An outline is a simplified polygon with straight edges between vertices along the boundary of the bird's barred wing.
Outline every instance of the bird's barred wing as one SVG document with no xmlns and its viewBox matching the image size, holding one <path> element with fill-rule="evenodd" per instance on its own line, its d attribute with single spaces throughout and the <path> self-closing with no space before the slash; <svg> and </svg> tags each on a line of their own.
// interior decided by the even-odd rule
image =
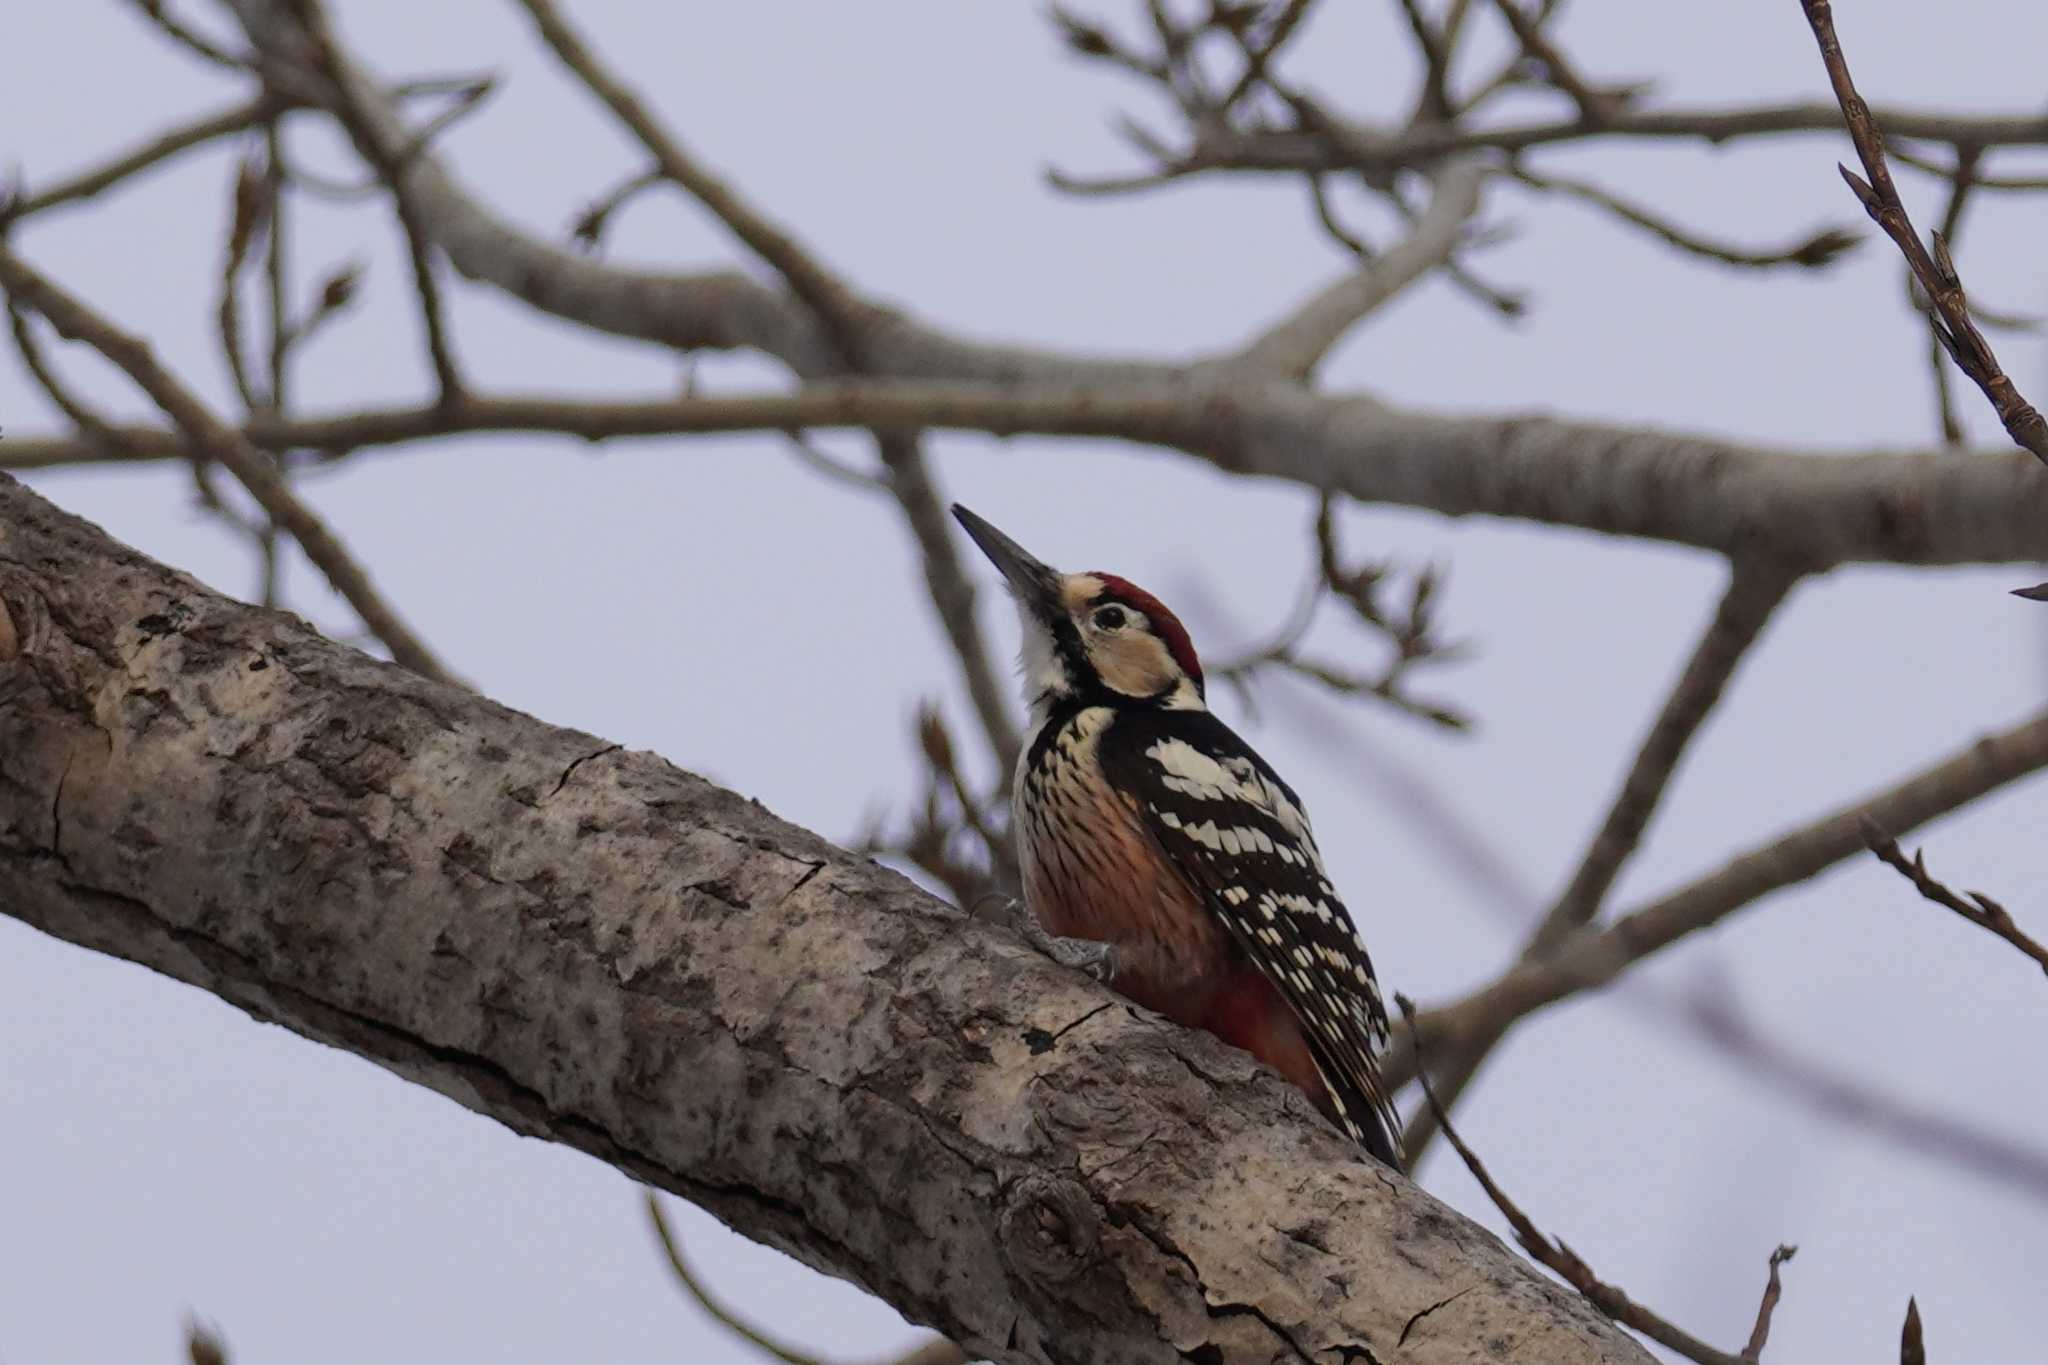
<svg viewBox="0 0 2048 1365">
<path fill-rule="evenodd" d="M 1376 1060 L 1388 1039 L 1388 1019 L 1369 956 L 1327 874 L 1305 814 L 1290 788 L 1228 727 L 1207 712 L 1161 711 L 1139 724 L 1133 716 L 1113 725 L 1101 751 L 1106 776 L 1132 800 L 1147 829 L 1227 928 L 1240 949 L 1279 991 L 1301 1024 L 1326 1085 L 1352 1137 L 1370 1148 L 1389 1150 L 1399 1127 Z"/>
</svg>

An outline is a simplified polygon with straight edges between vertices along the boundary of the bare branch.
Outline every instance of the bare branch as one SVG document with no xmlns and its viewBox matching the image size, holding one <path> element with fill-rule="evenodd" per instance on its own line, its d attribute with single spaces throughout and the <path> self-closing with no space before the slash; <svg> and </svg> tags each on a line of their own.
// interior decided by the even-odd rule
<svg viewBox="0 0 2048 1365">
<path fill-rule="evenodd" d="M 274 118 L 265 125 L 266 215 L 269 225 L 265 263 L 268 333 L 267 408 L 281 416 L 289 403 L 288 380 L 290 354 L 297 335 L 289 319 L 289 276 L 285 192 L 288 172 L 284 159 L 284 139 L 280 122 Z M 309 316 L 307 329 L 317 325 L 346 302 L 354 291 L 354 272 L 345 270 L 328 281 L 315 312 Z M 329 307 L 330 296 L 338 300 Z"/>
<path fill-rule="evenodd" d="M 1887 835 L 1881 825 L 1867 820 L 1863 827 L 1864 841 L 1874 854 L 1909 880 L 1923 898 L 1949 909 L 1971 923 L 2006 941 L 2048 972 L 2048 947 L 2025 934 L 2001 905 L 1978 891 L 1959 895 L 1931 875 L 1926 869 L 1923 849 L 1907 859 L 1896 840 Z"/>
<path fill-rule="evenodd" d="M 1727 865 L 1602 928 L 1587 927 L 1572 934 L 1539 959 L 1522 962 L 1494 982 L 1451 1005 L 1429 1011 L 1418 1018 L 1421 1044 L 1431 1050 L 1467 1046 L 1474 1040 L 1488 1038 L 1541 1007 L 1608 982 L 1635 963 L 1777 891 L 1809 879 L 1865 847 L 1862 830 L 1867 819 L 1888 830 L 1908 831 L 2048 766 L 2048 712 L 2012 728 L 1982 738 L 1874 796 L 1832 812 L 1733 859 Z M 1399 1041 L 1386 1069 L 1395 1083 L 1412 1075 L 1413 1045 Z"/>
<path fill-rule="evenodd" d="M 1779 1267 L 1796 1255 L 1797 1247 L 1790 1245 L 1780 1245 L 1769 1256 L 1767 1284 L 1761 1300 L 1752 1333 L 1739 1358 L 1746 1365 L 1757 1365 L 1767 1344 L 1773 1316 L 1780 1299 L 1782 1290 Z"/>
<path fill-rule="evenodd" d="M 1941 235 L 1934 236 L 1931 256 L 1910 222 L 1887 166 L 1883 137 L 1869 109 L 1856 90 L 1833 25 L 1831 0 L 1801 0 L 1850 134 L 1869 179 L 1867 183 L 1844 168 L 1838 168 L 1873 220 L 1893 239 L 1929 300 L 1938 323 L 1937 336 L 1957 365 L 1985 394 L 2014 442 L 2048 464 L 2048 420 L 2018 393 L 1971 317 L 1963 287 Z"/>
<path fill-rule="evenodd" d="M 860 362 L 861 341 L 872 312 L 849 285 L 822 264 L 786 230 L 753 208 L 732 188 L 698 164 L 659 124 L 634 94 L 605 70 L 550 0 L 519 0 L 549 48 L 617 117 L 643 145 L 663 175 L 697 199 L 766 263 L 778 272 L 841 345 L 849 362 Z"/>
<path fill-rule="evenodd" d="M 992 661 L 975 613 L 976 591 L 959 557 L 946 508 L 948 501 L 937 489 L 917 432 L 898 428 L 876 428 L 878 455 L 888 472 L 888 485 L 920 550 L 928 594 L 960 668 L 971 700 L 998 767 L 1003 791 L 1007 791 L 1021 740 L 1009 714 L 1007 681 Z"/>
<path fill-rule="evenodd" d="M 1915 310 L 1924 314 L 1928 330 L 1927 358 L 1935 392 L 1938 427 L 1943 444 L 1958 448 L 1965 444 L 1966 433 L 1955 408 L 1946 344 L 1941 326 L 1919 293 L 1909 267 L 1907 273 L 1908 297 Z M 1951 192 L 1938 233 L 1943 240 L 1953 245 L 1958 239 L 1965 212 L 1981 161 L 1981 152 L 1975 148 L 1958 147 L 1951 178 Z"/>
<path fill-rule="evenodd" d="M 1832 265 L 1861 241 L 1856 234 L 1836 225 L 1827 225 L 1788 247 L 1772 249 L 1754 249 L 1721 242 L 1682 227 L 1591 182 L 1517 166 L 1513 173 L 1517 181 L 1539 190 L 1566 194 L 1592 205 L 1644 231 L 1677 250 L 1725 265 L 1764 269 L 1786 266 L 1815 269 Z"/>
<path fill-rule="evenodd" d="M 275 523 L 287 529 L 398 662 L 427 677 L 447 681 L 453 677 L 369 581 L 369 577 L 317 515 L 293 493 L 268 456 L 239 433 L 219 422 L 202 403 L 157 362 L 146 342 L 125 333 L 5 249 L 0 249 L 0 284 L 23 305 L 39 312 L 66 338 L 87 343 L 126 373 L 182 431 L 197 455 L 219 462 L 237 477 Z"/>
<path fill-rule="evenodd" d="M 646 171 L 627 179 L 583 211 L 571 225 L 570 236 L 582 249 L 594 251 L 600 246 L 612 216 L 630 200 L 645 190 L 664 182 L 660 171 Z"/>
<path fill-rule="evenodd" d="M 1267 645 L 1209 670 L 1212 678 L 1235 687 L 1249 707 L 1255 700 L 1250 685 L 1261 672 L 1274 669 L 1295 674 L 1342 695 L 1376 697 L 1417 718 L 1453 730 L 1469 728 L 1470 718 L 1456 708 L 1411 696 L 1405 685 L 1408 674 L 1418 668 L 1452 661 L 1464 653 L 1462 642 L 1447 642 L 1437 636 L 1435 610 L 1441 571 L 1432 564 L 1412 574 L 1404 606 L 1388 607 L 1382 597 L 1396 575 L 1392 562 L 1369 562 L 1346 568 L 1337 544 L 1333 497 L 1320 498 L 1314 526 L 1316 566 L 1307 588 L 1283 626 Z M 1362 674 L 1305 657 L 1300 649 L 1321 602 L 1329 597 L 1349 607 L 1352 617 L 1386 640 L 1392 651 L 1375 673 Z"/>
<path fill-rule="evenodd" d="M 1505 319 L 1519 319 L 1527 310 L 1527 300 L 1523 295 L 1495 287 L 1480 279 L 1454 253 L 1441 267 L 1448 279 L 1466 293 Z M 1337 216 L 1322 175 L 1313 173 L 1306 178 L 1317 219 L 1327 235 L 1366 265 L 1376 259 L 1377 253 L 1359 236 L 1343 225 Z M 1406 212 L 1406 203 L 1394 195 L 1395 205 Z M 1408 213 L 1411 226 L 1419 215 Z"/>
<path fill-rule="evenodd" d="M 1245 68 L 1237 81 L 1219 103 L 1219 108 L 1227 112 L 1263 81 L 1267 80 L 1271 62 L 1295 33 L 1301 20 L 1305 17 L 1315 0 L 1286 0 L 1285 5 L 1257 37 L 1240 32 L 1241 47 L 1246 57 Z"/>
<path fill-rule="evenodd" d="M 1423 61 L 1423 72 L 1413 122 L 1442 122 L 1450 118 L 1451 108 L 1448 86 L 1453 48 L 1448 24 L 1441 30 L 1424 13 L 1421 0 L 1400 0 L 1402 11 Z"/>
<path fill-rule="evenodd" d="M 1467 221 L 1477 212 L 1487 169 L 1476 161 L 1465 161 L 1445 167 L 1434 180 L 1431 202 L 1407 239 L 1322 290 L 1245 346 L 1232 362 L 1254 371 L 1307 380 L 1336 343 L 1364 317 L 1450 258 Z"/>
<path fill-rule="evenodd" d="M 227 51 L 178 20 L 167 11 L 165 0 L 130 0 L 131 4 L 167 38 L 193 55 L 210 64 L 234 72 L 244 72 L 248 66 L 245 59 Z"/>
<path fill-rule="evenodd" d="M 1370 502 L 1426 509 L 1453 516 L 1484 515 L 1688 545 L 1727 555 L 1768 554 L 1822 570 L 1848 563 L 1963 564 L 2034 562 L 2048 557 L 2048 486 L 2031 457 L 1990 451 L 1959 462 L 1937 452 L 1830 455 L 1541 416 L 1451 417 L 1401 410 L 1362 396 L 1309 394 L 1292 385 L 1180 380 L 1072 385 L 864 380 L 809 385 L 797 393 L 616 402 L 569 397 L 469 398 L 449 409 L 430 404 L 293 420 L 252 419 L 242 434 L 261 447 L 339 452 L 415 441 L 455 432 L 559 433 L 590 441 L 692 433 L 904 426 L 1016 435 L 1103 437 L 1177 449 L 1235 473 L 1276 478 Z M 108 450 L 88 440 L 26 437 L 0 441 L 0 468 L 46 469 L 108 460 Z M 177 431 L 123 426 L 121 459 L 189 459 L 191 446 Z"/>
<path fill-rule="evenodd" d="M 258 127 L 292 106 L 292 101 L 273 92 L 244 104 L 179 125 L 98 167 L 75 174 L 39 192 L 23 196 L 0 214 L 0 221 L 13 222 L 63 206 L 82 202 L 187 151 Z"/>
<path fill-rule="evenodd" d="M 11 336 L 24 368 L 54 406 L 78 428 L 85 443 L 111 454 L 129 449 L 123 434 L 70 389 L 47 356 L 24 309 L 10 291 L 6 300 Z"/>
<path fill-rule="evenodd" d="M 1396 132 L 1352 122 L 1342 124 L 1350 136 L 1337 141 L 1315 131 L 1219 128 L 1205 138 L 1199 162 L 1186 168 L 1188 174 L 1251 171 L 1305 172 L 1309 170 L 1387 172 L 1428 167 L 1450 156 L 1487 149 L 1512 153 L 1549 145 L 1617 139 L 1702 142 L 1719 146 L 1749 139 L 1834 132 L 1842 128 L 1842 113 L 1835 104 L 1793 103 L 1622 110 L 1594 127 L 1577 117 L 1490 125 L 1412 125 Z M 1872 115 L 1889 135 L 1949 144 L 1968 143 L 1988 148 L 2048 146 L 2048 114 L 1966 115 L 1946 111 L 1884 107 Z"/>
<path fill-rule="evenodd" d="M 890 493 L 891 489 L 887 479 L 851 466 L 829 455 L 814 444 L 801 431 L 789 434 L 788 448 L 803 464 L 833 481 L 861 492 Z"/>
<path fill-rule="evenodd" d="M 1725 974 L 1696 972 L 1691 982 L 1675 989 L 1641 972 L 1618 980 L 1611 1001 L 1650 1023 L 1672 1030 L 1757 1084 L 1769 1087 L 1785 1101 L 1856 1134 L 2048 1205 L 2048 1148 L 2029 1145 L 1978 1122 L 1973 1114 L 1948 1103 L 1893 1092 L 1799 1052 L 1755 1022 Z M 1283 695 L 1284 716 L 1328 751 L 1330 761 L 1410 837 L 1416 848 L 1433 851 L 1448 871 L 1467 885 L 1475 902 L 1506 921 L 1534 921 L 1542 909 L 1540 899 L 1496 847 L 1490 831 L 1478 827 L 1435 785 L 1429 773 L 1369 741 L 1298 689 Z"/>
<path fill-rule="evenodd" d="M 223 262 L 218 281 L 217 323 L 222 352 L 234 385 L 246 411 L 253 412 L 268 405 L 256 392 L 243 351 L 240 299 L 237 292 L 241 272 L 259 238 L 270 230 L 270 215 L 274 206 L 269 187 L 271 172 L 257 157 L 245 157 L 238 165 L 231 197 L 231 216 Z"/>
<path fill-rule="evenodd" d="M 696 1275 L 684 1256 L 680 1241 L 668 1221 L 655 1189 L 643 1189 L 644 1206 L 672 1274 L 696 1305 L 722 1327 L 768 1357 L 787 1365 L 821 1365 L 815 1358 L 778 1343 L 719 1301 Z"/>
<path fill-rule="evenodd" d="M 1596 917 L 1618 875 L 1634 854 L 1685 753 L 1731 681 L 1737 669 L 1799 579 L 1798 569 L 1782 561 L 1751 559 L 1735 560 L 1724 594 L 1636 754 L 1617 794 L 1572 878 L 1525 945 L 1520 960 L 1523 965 L 1539 962 Z M 1493 1034 L 1449 1055 L 1436 1079 L 1447 1106 L 1455 1104 L 1503 1034 Z M 1434 1132 L 1434 1108 L 1415 1113 L 1402 1140 L 1412 1170 Z"/>
<path fill-rule="evenodd" d="M 1609 123 L 1622 103 L 1607 92 L 1598 91 L 1578 76 L 1573 65 L 1544 34 L 1541 23 L 1523 11 L 1517 0 L 1496 0 L 1496 6 L 1528 59 L 1540 65 L 1550 83 L 1569 97 L 1578 108 L 1581 122 L 1586 128 L 1597 128 Z"/>
<path fill-rule="evenodd" d="M 1945 165 L 1895 141 L 1889 142 L 1887 148 L 1890 159 L 1912 168 L 1953 182 L 1962 175 L 1965 160 L 1975 167 L 1985 149 L 1972 142 L 1957 145 L 1955 163 Z M 1977 173 L 1973 171 L 1969 177 L 1973 189 L 1996 192 L 2038 193 L 2048 190 L 2048 177 L 2032 176 L 2005 176 Z"/>
<path fill-rule="evenodd" d="M 1557 1274 L 1606 1315 L 1700 1365 L 1753 1365 L 1757 1355 L 1730 1356 L 1693 1336 L 1628 1296 L 1622 1289 L 1600 1280 L 1588 1264 L 1560 1240 L 1547 1237 L 1494 1180 L 1487 1168 L 1454 1128 L 1424 1070 L 1419 1073 L 1428 1110 L 1479 1185 L 1509 1223 L 1519 1244 L 1534 1258 Z M 1750 1345 L 1760 1353 L 1778 1293 L 1778 1264 L 1792 1255 L 1792 1248 L 1780 1247 L 1771 1258 L 1770 1281 Z M 1397 1002 L 1412 1035 L 1417 1019 L 1414 1003 L 1404 996 L 1397 996 Z"/>
<path fill-rule="evenodd" d="M 438 284 L 430 254 L 430 239 L 408 183 L 408 165 L 425 151 L 425 133 L 416 133 L 395 144 L 385 138 L 382 124 L 370 113 L 368 93 L 345 63 L 328 25 L 322 0 L 290 0 L 320 74 L 328 79 L 335 99 L 331 110 L 350 135 L 360 153 L 391 192 L 394 209 L 406 239 L 427 347 L 443 404 L 455 401 L 466 389 L 453 355 Z"/>
</svg>

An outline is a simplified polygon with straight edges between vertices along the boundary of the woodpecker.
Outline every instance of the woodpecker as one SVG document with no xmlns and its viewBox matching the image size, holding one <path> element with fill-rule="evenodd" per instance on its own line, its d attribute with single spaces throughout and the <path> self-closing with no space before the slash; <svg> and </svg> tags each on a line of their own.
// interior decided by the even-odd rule
<svg viewBox="0 0 2048 1365">
<path fill-rule="evenodd" d="M 1063 574 L 1042 563 L 981 517 L 956 503 L 952 513 L 1001 574 L 1018 609 L 1022 630 L 1021 664 L 1031 723 L 1015 775 L 1013 816 L 1027 912 L 1052 936 L 1109 944 L 1110 982 L 1125 996 L 1183 1025 L 1206 1030 L 1274 1067 L 1373 1157 L 1398 1170 L 1397 1119 L 1381 1077 L 1379 1057 L 1388 1040 L 1388 1019 L 1368 953 L 1331 883 L 1300 800 L 1266 761 L 1206 707 L 1202 669 L 1187 630 L 1157 598 L 1117 575 L 1101 572 Z"/>
</svg>

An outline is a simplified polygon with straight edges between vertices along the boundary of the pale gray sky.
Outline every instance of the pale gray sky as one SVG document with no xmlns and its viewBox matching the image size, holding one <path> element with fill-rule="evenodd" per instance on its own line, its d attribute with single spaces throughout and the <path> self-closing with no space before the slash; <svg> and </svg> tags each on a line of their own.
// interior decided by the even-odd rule
<svg viewBox="0 0 2048 1365">
<path fill-rule="evenodd" d="M 242 1360 L 748 1361 L 668 1284 L 625 1179 L 585 1157 L 523 1139 L 370 1065 L 251 1021 L 204 994 L 0 922 L 0 1364 L 171 1360 L 188 1310 L 220 1322 Z M 893 508 L 807 474 L 772 439 L 735 437 L 611 446 L 489 438 L 363 456 L 306 489 L 452 666 L 507 703 L 670 756 L 833 836 L 914 789 L 907 721 L 920 694 L 957 694 Z M 1126 167 L 1107 121 L 1145 98 L 1060 53 L 1037 6 L 965 3 L 678 5 L 582 0 L 576 18 L 694 149 L 871 291 L 971 334 L 1177 355 L 1243 337 L 1340 266 L 1292 185 L 1210 181 L 1130 200 L 1070 202 L 1047 191 L 1039 170 Z M 1466 1110 L 1465 1131 L 1529 1210 L 1638 1298 L 1730 1348 L 1745 1336 L 1771 1246 L 1798 1242 L 1768 1360 L 1883 1360 L 1916 1293 L 1936 1360 L 2038 1360 L 2048 1205 L 1857 1136 L 1606 999 L 1549 1012 L 1505 1048 Z M 1446 623 L 1479 651 L 1434 686 L 1484 719 L 1477 737 L 1450 741 L 1376 709 L 1344 712 L 1355 750 L 1273 718 L 1248 730 L 1305 796 L 1391 987 L 1430 1001 L 1489 975 L 1513 949 L 1513 925 L 1402 828 L 1372 779 L 1375 755 L 1422 769 L 1542 895 L 1567 872 L 1720 581 L 1708 557 L 1579 535 L 1362 508 L 1344 518 L 1353 548 L 1453 564 Z M 1418 406 L 1637 420 L 1829 449 L 1928 442 L 1928 382 L 1890 248 L 1877 242 L 1827 277 L 1739 275 L 1684 263 L 1576 208 L 1495 193 L 1494 213 L 1522 230 L 1484 260 L 1491 277 L 1533 289 L 1534 315 L 1506 329 L 1436 282 L 1400 300 L 1342 348 L 1327 377 Z M 1845 572 L 1803 588 L 1742 675 L 1616 898 L 1624 907 L 2039 704 L 2041 619 L 2005 594 L 2027 571 Z M 1750 910 L 1656 969 L 1666 985 L 1716 981 L 1786 1047 L 1895 1092 L 2048 1149 L 2042 1054 L 2048 991 L 2022 960 L 1865 863 Z M 1305 495 L 1109 444 L 938 440 L 947 487 L 1052 562 L 1111 569 L 1253 630 L 1292 602 L 1304 560 Z M 363 0 L 339 9 L 344 34 L 387 73 L 493 69 L 503 87 L 442 143 L 462 177 L 523 224 L 554 231 L 641 159 L 532 44 L 509 3 Z M 103 306 L 218 400 L 228 392 L 209 322 L 231 163 L 225 150 L 188 158 L 109 205 L 29 224 L 19 249 Z M 235 93 L 106 0 L 11 14 L 3 159 L 40 183 Z M 1561 30 L 1583 68 L 1696 102 L 1821 95 L 1826 87 L 1796 0 L 1580 0 Z M 1862 88 L 1875 100 L 2013 111 L 2038 106 L 2048 9 L 1989 1 L 1852 0 L 1837 7 Z M 1703 226 L 1765 243 L 1859 214 L 1832 169 L 1847 143 L 1815 137 L 1728 152 L 1603 146 L 1555 160 Z M 381 208 L 304 208 L 303 278 L 351 255 L 371 262 L 363 304 L 302 358 L 298 392 L 318 408 L 425 392 L 403 265 Z M 461 283 L 451 289 L 461 352 L 481 386 L 644 394 L 677 382 L 669 355 L 568 330 Z M 792 1339 L 851 1362 L 910 1337 L 887 1308 L 678 1209 L 694 1256 L 725 1295 Z M 44 494 L 229 592 L 251 590 L 247 555 L 192 509 L 186 478 L 167 471 L 42 476 Z M 2048 928 L 2039 862 L 2044 790 L 2031 785 L 1932 831 L 1933 866 Z M 1346 107 L 1386 110 L 1408 99 L 1411 59 L 1384 5 L 1329 5 L 1302 46 L 1313 83 Z M 2045 205 L 2006 198 L 1977 205 L 1960 254 L 1975 295 L 2012 308 L 2040 307 Z M 612 258 L 693 267 L 740 258 L 702 214 L 656 194 L 614 225 Z M 1438 1152 L 1421 1175 L 1438 1195 L 1496 1226 L 1482 1195 Z M 5 367 L 0 402 L 9 433 L 48 428 L 39 399 Z M 299 563 L 291 605 L 329 625 L 347 614 Z M 718 358 L 698 368 L 703 387 L 773 383 L 767 366 Z M 2038 345 L 1998 340 L 2021 385 L 2046 390 Z M 336 141 L 298 135 L 328 170 L 357 173 Z M 1972 429 L 1997 431 L 1970 393 Z"/>
</svg>

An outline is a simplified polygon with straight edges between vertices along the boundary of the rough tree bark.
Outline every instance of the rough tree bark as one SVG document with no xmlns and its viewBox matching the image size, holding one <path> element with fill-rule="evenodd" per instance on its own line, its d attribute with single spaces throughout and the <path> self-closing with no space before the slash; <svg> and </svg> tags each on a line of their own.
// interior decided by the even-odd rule
<svg viewBox="0 0 2048 1365">
<path fill-rule="evenodd" d="M 320 638 L 295 617 L 236 604 L 0 479 L 0 910 L 62 938 L 147 965 L 308 1037 L 351 1050 L 523 1133 L 568 1144 L 705 1207 L 741 1231 L 868 1289 L 974 1351 L 1015 1362 L 1645 1362 L 1640 1346 L 1470 1221 L 1361 1158 L 1281 1082 L 1205 1036 L 1177 1030 L 935 901 L 906 881 L 660 759 L 540 722 Z"/>
</svg>

